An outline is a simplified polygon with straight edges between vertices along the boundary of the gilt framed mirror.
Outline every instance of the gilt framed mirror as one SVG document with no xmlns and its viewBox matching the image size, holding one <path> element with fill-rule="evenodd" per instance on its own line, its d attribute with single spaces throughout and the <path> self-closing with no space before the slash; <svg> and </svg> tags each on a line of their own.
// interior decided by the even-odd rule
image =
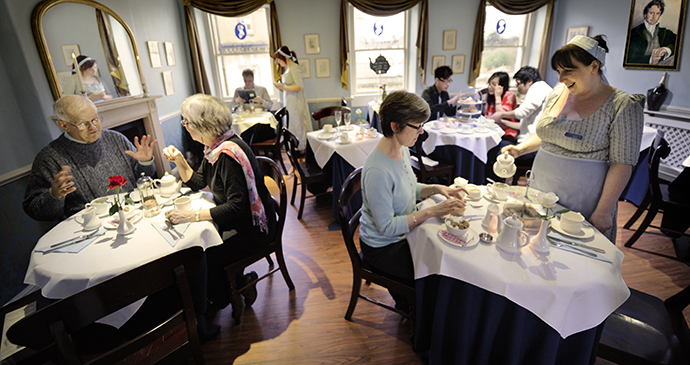
<svg viewBox="0 0 690 365">
<path fill-rule="evenodd" d="M 72 54 L 65 55 L 65 49 L 78 49 L 81 54 L 89 57 L 96 62 L 94 70 L 97 78 L 102 82 L 106 93 L 117 99 L 144 95 L 148 95 L 146 85 L 134 36 L 130 28 L 114 11 L 102 4 L 91 0 L 45 0 L 35 7 L 32 16 L 32 28 L 39 52 L 54 99 L 58 99 L 66 93 L 89 93 L 83 86 L 80 91 L 70 91 L 67 81 L 78 77 L 72 67 L 79 62 L 68 62 Z M 85 85 L 83 81 L 75 81 L 80 85 Z"/>
</svg>

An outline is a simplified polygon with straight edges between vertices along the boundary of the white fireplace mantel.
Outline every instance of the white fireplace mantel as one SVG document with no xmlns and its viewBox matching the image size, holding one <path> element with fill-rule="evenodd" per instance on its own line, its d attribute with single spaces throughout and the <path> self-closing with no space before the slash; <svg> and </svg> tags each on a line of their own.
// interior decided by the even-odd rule
<svg viewBox="0 0 690 365">
<path fill-rule="evenodd" d="M 143 96 L 124 98 L 119 98 L 101 102 L 96 104 L 99 113 L 103 118 L 102 128 L 108 129 L 142 119 L 147 134 L 151 135 L 157 142 L 157 147 L 153 151 L 158 175 L 161 176 L 166 172 L 171 172 L 170 162 L 162 156 L 162 151 L 166 146 L 159 118 L 155 99 L 162 97 L 160 96 L 152 96 Z"/>
</svg>

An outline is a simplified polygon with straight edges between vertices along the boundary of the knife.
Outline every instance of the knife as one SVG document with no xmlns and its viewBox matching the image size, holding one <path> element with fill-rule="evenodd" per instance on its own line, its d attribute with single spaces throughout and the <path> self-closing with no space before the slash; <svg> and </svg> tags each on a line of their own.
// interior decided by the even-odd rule
<svg viewBox="0 0 690 365">
<path fill-rule="evenodd" d="M 103 231 L 98 234 L 93 235 L 93 236 L 82 238 L 77 239 L 71 242 L 68 241 L 68 242 L 60 246 L 54 247 L 52 247 L 48 250 L 42 252 L 43 255 L 62 249 L 68 246 L 69 246 L 82 242 L 91 238 L 98 237 L 103 235 L 107 232 Z"/>
<path fill-rule="evenodd" d="M 583 253 L 591 257 L 597 257 L 597 254 L 590 252 L 584 250 L 576 247 L 574 247 L 571 245 L 572 246 L 568 246 L 570 249 L 575 250 L 581 253 Z M 566 247 L 562 245 L 565 244 L 567 245 L 567 243 L 551 238 L 551 240 L 550 244 L 555 247 L 559 248 L 562 247 Z"/>
<path fill-rule="evenodd" d="M 80 240 L 87 239 L 99 232 L 99 230 L 94 230 L 96 231 L 87 234 L 76 237 L 57 243 L 50 246 L 48 247 L 52 248 L 60 246 L 64 244 L 70 243 L 74 241 Z"/>
<path fill-rule="evenodd" d="M 596 252 L 602 253 L 602 254 L 607 252 L 603 249 L 595 247 L 580 243 L 570 239 L 566 238 L 561 235 L 557 235 L 554 233 L 550 233 L 546 236 L 548 237 L 557 240 L 570 245 L 577 246 L 584 248 L 589 249 Z"/>
</svg>

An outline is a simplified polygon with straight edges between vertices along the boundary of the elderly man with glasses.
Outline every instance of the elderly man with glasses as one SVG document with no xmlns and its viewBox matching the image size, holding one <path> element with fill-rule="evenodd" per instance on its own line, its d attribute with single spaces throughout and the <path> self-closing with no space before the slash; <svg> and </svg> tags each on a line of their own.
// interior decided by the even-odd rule
<svg viewBox="0 0 690 365">
<path fill-rule="evenodd" d="M 434 71 L 435 77 L 435 84 L 431 86 L 423 91 L 422 97 L 429 105 L 431 113 L 428 120 L 436 120 L 444 115 L 449 116 L 455 116 L 457 108 L 455 104 L 456 104 L 461 94 L 458 94 L 451 99 L 447 91 L 452 81 L 451 77 L 453 73 L 450 67 L 446 66 L 440 66 Z"/>
<path fill-rule="evenodd" d="M 35 220 L 44 221 L 52 221 L 65 219 L 82 209 L 86 203 L 107 194 L 108 177 L 120 175 L 129 181 L 123 186 L 123 191 L 132 190 L 136 185 L 136 180 L 142 172 L 153 176 L 156 170 L 153 158 L 153 151 L 156 141 L 147 135 L 134 139 L 134 145 L 121 133 L 114 131 L 101 129 L 101 120 L 96 107 L 88 98 L 80 95 L 65 95 L 54 104 L 53 110 L 57 119 L 56 123 L 64 132 L 40 151 L 34 161 L 23 203 L 24 211 Z"/>
</svg>

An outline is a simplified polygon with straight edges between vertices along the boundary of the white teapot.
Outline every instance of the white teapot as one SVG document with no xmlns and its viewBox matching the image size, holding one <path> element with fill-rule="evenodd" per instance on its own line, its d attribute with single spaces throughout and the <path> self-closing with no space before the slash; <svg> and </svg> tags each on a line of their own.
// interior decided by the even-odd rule
<svg viewBox="0 0 690 365">
<path fill-rule="evenodd" d="M 503 225 L 499 225 L 499 235 L 496 241 L 496 246 L 505 252 L 513 254 L 520 253 L 521 248 L 529 243 L 531 236 L 523 231 L 522 232 L 523 224 L 515 214 L 510 217 L 503 220 Z M 524 242 L 521 242 L 521 235 L 525 236 Z"/>
<path fill-rule="evenodd" d="M 177 181 L 175 177 L 167 172 L 165 172 L 164 176 L 160 179 L 156 179 L 152 182 L 158 187 L 160 195 L 165 198 L 169 197 L 176 192 L 180 190 L 182 183 L 181 181 Z"/>
<path fill-rule="evenodd" d="M 502 178 L 506 178 L 511 177 L 515 174 L 517 168 L 514 162 L 514 158 L 506 152 L 498 156 L 493 166 L 493 170 L 496 175 Z"/>
</svg>

